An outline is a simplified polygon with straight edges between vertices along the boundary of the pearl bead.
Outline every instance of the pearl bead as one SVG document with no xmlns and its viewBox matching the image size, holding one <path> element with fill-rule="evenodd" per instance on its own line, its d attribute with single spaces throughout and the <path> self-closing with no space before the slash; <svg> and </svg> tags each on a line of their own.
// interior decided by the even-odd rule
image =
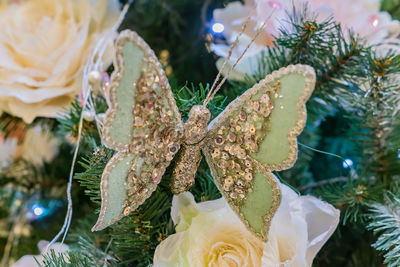
<svg viewBox="0 0 400 267">
<path fill-rule="evenodd" d="M 83 113 L 83 118 L 87 121 L 93 121 L 94 119 L 94 115 L 95 117 L 94 113 L 88 110 L 85 110 Z"/>
<path fill-rule="evenodd" d="M 101 75 L 99 71 L 91 71 L 88 75 L 88 79 L 89 83 L 93 86 L 99 84 L 99 83 L 101 79 Z"/>
</svg>

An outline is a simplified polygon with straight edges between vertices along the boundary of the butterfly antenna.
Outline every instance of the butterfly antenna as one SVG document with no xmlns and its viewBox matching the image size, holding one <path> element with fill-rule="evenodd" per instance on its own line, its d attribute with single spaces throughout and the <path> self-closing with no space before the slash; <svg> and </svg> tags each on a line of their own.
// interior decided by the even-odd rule
<svg viewBox="0 0 400 267">
<path fill-rule="evenodd" d="M 267 18 L 257 29 L 256 33 L 253 37 L 249 43 L 228 71 L 227 73 L 221 81 L 215 88 L 215 86 L 219 80 L 221 74 L 224 69 L 226 64 L 229 60 L 232 53 L 233 48 L 237 45 L 239 37 L 244 31 L 246 27 L 251 15 L 250 14 L 246 21 L 244 26 L 243 24 L 242 30 L 237 37 L 231 47 L 228 53 L 228 57 L 225 60 L 217 75 L 216 79 L 215 79 L 211 88 L 207 95 L 207 96 L 203 103 L 203 106 L 205 106 L 211 101 L 222 86 L 225 82 L 234 68 L 235 68 L 244 55 L 257 38 L 265 29 L 267 21 L 271 18 L 272 15 L 274 10 L 272 10 L 272 11 Z"/>
<path fill-rule="evenodd" d="M 233 52 L 233 49 L 238 45 L 239 41 L 239 39 L 242 35 L 246 29 L 251 17 L 252 10 L 249 14 L 249 15 L 246 19 L 245 23 L 242 25 L 241 30 L 237 36 L 236 36 L 235 40 L 230 47 L 228 54 L 223 63 L 211 87 L 207 95 L 203 104 L 205 107 L 209 101 L 208 99 L 209 99 L 216 85 L 219 80 L 223 70 L 224 70 L 227 63 L 230 59 Z"/>
</svg>

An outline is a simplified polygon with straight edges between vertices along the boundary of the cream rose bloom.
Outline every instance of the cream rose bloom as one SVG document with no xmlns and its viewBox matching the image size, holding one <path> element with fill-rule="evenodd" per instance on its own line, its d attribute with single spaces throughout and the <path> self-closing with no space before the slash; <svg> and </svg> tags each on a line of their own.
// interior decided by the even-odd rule
<svg viewBox="0 0 400 267">
<path fill-rule="evenodd" d="M 118 0 L 22 0 L 19 4 L 10 4 L 0 9 L 0 113 L 4 111 L 21 118 L 28 123 L 38 116 L 55 117 L 79 93 L 81 86 L 81 71 L 90 54 L 90 49 L 101 34 L 116 22 L 120 13 Z"/>
<path fill-rule="evenodd" d="M 282 203 L 272 221 L 269 236 L 268 243 L 262 243 L 249 232 L 230 208 L 225 199 L 221 199 L 199 203 L 195 203 L 193 196 L 189 193 L 184 193 L 178 196 L 174 196 L 171 213 L 173 221 L 176 225 L 176 232 L 160 243 L 156 250 L 154 257 L 154 267 L 182 266 L 201 267 L 209 266 L 228 267 L 259 267 L 310 267 L 315 256 L 322 246 L 329 238 L 336 228 L 339 221 L 339 211 L 328 204 L 310 196 L 299 196 L 285 185 L 281 185 L 282 193 Z"/>
</svg>

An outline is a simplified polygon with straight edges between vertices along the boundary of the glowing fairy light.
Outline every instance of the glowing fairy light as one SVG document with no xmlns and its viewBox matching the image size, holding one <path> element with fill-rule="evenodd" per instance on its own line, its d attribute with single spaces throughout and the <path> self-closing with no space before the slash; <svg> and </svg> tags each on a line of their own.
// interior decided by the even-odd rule
<svg viewBox="0 0 400 267">
<path fill-rule="evenodd" d="M 33 209 L 33 213 L 37 216 L 39 216 L 43 214 L 43 209 L 41 207 L 37 207 Z"/>
<path fill-rule="evenodd" d="M 282 10 L 282 4 L 280 2 L 276 1 L 268 1 L 268 5 L 272 8 L 278 10 Z"/>
<path fill-rule="evenodd" d="M 343 168 L 348 168 L 352 166 L 353 166 L 353 161 L 350 159 L 345 159 L 342 164 Z"/>
<path fill-rule="evenodd" d="M 223 32 L 225 27 L 224 26 L 222 23 L 215 23 L 212 25 L 212 29 L 214 33 L 221 33 Z"/>
</svg>

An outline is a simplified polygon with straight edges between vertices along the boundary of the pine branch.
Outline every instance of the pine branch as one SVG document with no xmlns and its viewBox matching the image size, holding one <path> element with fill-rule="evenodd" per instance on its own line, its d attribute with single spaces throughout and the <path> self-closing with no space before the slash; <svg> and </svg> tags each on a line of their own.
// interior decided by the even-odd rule
<svg viewBox="0 0 400 267">
<path fill-rule="evenodd" d="M 400 1 L 398 0 L 382 0 L 381 3 L 381 10 L 389 12 L 393 19 L 399 19 L 400 17 Z"/>
<path fill-rule="evenodd" d="M 353 124 L 349 133 L 356 142 L 359 158 L 361 175 L 366 177 L 373 178 L 389 187 L 393 180 L 393 174 L 400 172 L 400 163 L 398 160 L 398 153 L 397 149 L 400 145 L 400 139 L 398 138 L 400 131 L 400 121 L 398 117 L 399 110 L 397 106 L 400 101 L 400 95 L 398 89 L 398 82 L 396 77 L 400 72 L 399 56 L 389 55 L 383 58 L 378 58 L 373 54 L 366 56 L 365 61 L 368 67 L 364 78 L 357 82 L 363 87 L 343 94 L 343 98 L 352 98 L 352 104 L 345 107 L 348 118 L 352 120 Z"/>
<path fill-rule="evenodd" d="M 356 181 L 350 179 L 345 185 L 331 184 L 319 189 L 316 193 L 322 196 L 327 202 L 331 203 L 338 208 L 342 210 L 341 218 L 343 225 L 356 223 L 360 226 L 366 222 L 366 214 L 368 206 L 368 203 L 381 200 L 381 193 L 383 189 L 381 185 L 376 185 L 368 182 Z"/>
<path fill-rule="evenodd" d="M 82 159 L 79 163 L 84 169 L 84 171 L 80 173 L 75 174 L 74 178 L 78 180 L 81 186 L 85 187 L 85 194 L 89 196 L 92 201 L 100 207 L 101 198 L 100 193 L 100 185 L 101 177 L 107 162 L 111 157 L 113 153 L 108 149 L 103 146 L 95 148 L 93 154 Z"/>
<path fill-rule="evenodd" d="M 165 180 L 151 196 L 151 197 L 129 216 L 112 226 L 109 233 L 112 239 L 112 249 L 117 257 L 121 259 L 121 264 L 135 264 L 135 266 L 148 266 L 152 261 L 155 249 L 160 242 L 173 232 L 172 224 L 170 224 L 170 210 L 172 197 L 170 192 L 166 193 Z"/>
<path fill-rule="evenodd" d="M 19 118 L 14 117 L 5 113 L 3 113 L 0 117 L 0 136 L 6 139 L 7 138 L 11 136 L 19 136 L 24 133 L 23 132 L 26 126 L 24 122 Z"/>
<path fill-rule="evenodd" d="M 372 246 L 380 251 L 384 251 L 385 263 L 389 267 L 395 267 L 400 265 L 400 198 L 399 198 L 389 192 L 385 197 L 386 203 L 383 204 L 376 202 L 370 204 L 369 207 L 370 214 L 369 215 L 370 221 L 367 226 L 368 229 L 373 231 L 378 237 L 377 241 Z"/>
<path fill-rule="evenodd" d="M 51 250 L 50 255 L 44 255 L 44 259 L 43 263 L 39 263 L 37 260 L 38 265 L 42 267 L 87 267 L 98 266 L 95 264 L 94 266 L 93 263 L 88 256 L 82 253 L 76 252 L 61 253 L 57 253 L 56 254 L 54 250 Z"/>
<path fill-rule="evenodd" d="M 65 253 L 56 253 L 52 249 L 50 255 L 44 255 L 45 260 L 41 266 L 46 267 L 87 267 L 91 266 L 114 267 L 118 266 L 117 264 L 117 260 L 108 253 L 111 242 L 109 239 L 104 251 L 97 247 L 99 243 L 98 240 L 101 234 L 89 232 L 84 231 L 90 228 L 86 228 L 85 230 L 80 229 L 76 229 L 69 235 L 68 240 L 73 243 L 69 246 L 69 251 Z M 84 222 L 88 222 L 85 219 Z M 106 236 L 108 240 L 109 236 Z"/>
<path fill-rule="evenodd" d="M 205 87 L 201 82 L 197 88 L 192 84 L 190 88 L 186 85 L 178 89 L 177 88 L 173 89 L 174 95 L 178 108 L 182 115 L 184 122 L 188 117 L 191 108 L 195 105 L 202 105 L 205 98 L 210 88 L 208 83 Z M 224 108 L 227 104 L 226 97 L 219 94 L 209 103 L 208 108 L 211 113 L 211 119 L 217 116 Z"/>
<path fill-rule="evenodd" d="M 71 104 L 70 109 L 64 112 L 63 117 L 57 118 L 59 125 L 58 130 L 58 134 L 62 136 L 68 136 L 72 139 L 76 139 L 78 135 L 79 127 L 79 123 L 82 111 L 82 104 L 79 99 L 75 99 Z M 95 121 L 91 121 L 83 120 L 82 136 L 85 137 L 86 135 L 90 139 L 100 140 Z M 97 114 L 104 113 L 107 108 L 107 104 L 105 100 L 102 96 L 93 94 L 91 94 Z"/>
</svg>

